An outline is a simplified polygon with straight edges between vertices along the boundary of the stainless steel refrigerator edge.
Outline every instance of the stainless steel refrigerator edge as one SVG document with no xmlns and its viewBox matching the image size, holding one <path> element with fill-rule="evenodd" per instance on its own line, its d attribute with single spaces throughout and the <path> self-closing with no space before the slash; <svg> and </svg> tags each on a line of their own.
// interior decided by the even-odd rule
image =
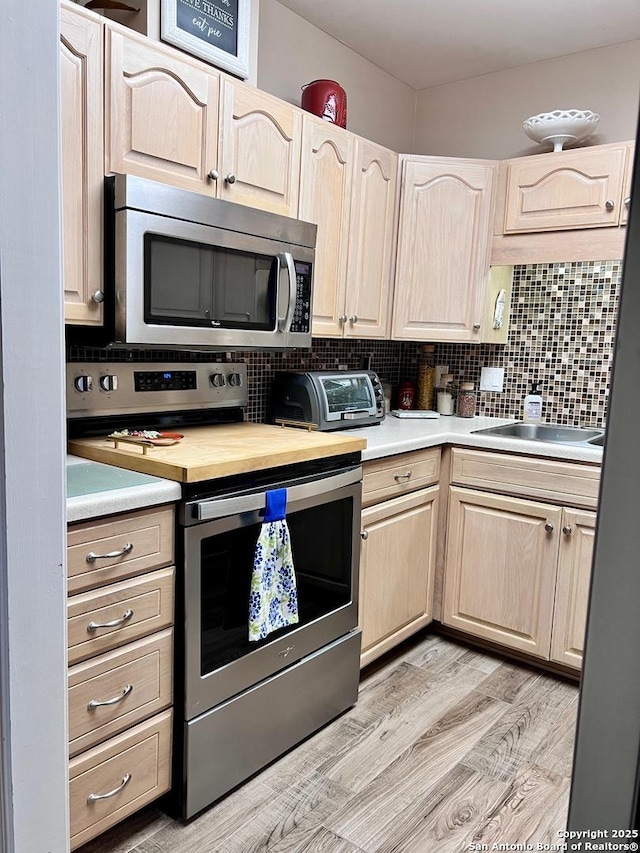
<svg viewBox="0 0 640 853">
<path fill-rule="evenodd" d="M 593 569 L 568 825 L 569 831 L 608 830 L 608 840 L 625 840 L 612 838 L 612 831 L 638 828 L 638 788 L 640 761 L 640 455 L 638 444 L 640 412 L 640 146 L 636 145 L 632 198 L 627 234 L 616 343 L 595 546 Z"/>
</svg>

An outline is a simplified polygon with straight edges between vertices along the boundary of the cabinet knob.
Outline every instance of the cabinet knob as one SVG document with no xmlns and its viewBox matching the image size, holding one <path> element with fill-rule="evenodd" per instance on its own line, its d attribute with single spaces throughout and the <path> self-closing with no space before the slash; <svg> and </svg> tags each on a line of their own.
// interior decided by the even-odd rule
<svg viewBox="0 0 640 853">
<path fill-rule="evenodd" d="M 103 302 L 104 302 L 104 292 L 101 290 L 96 290 L 92 295 L 92 301 L 99 304 Z"/>
<path fill-rule="evenodd" d="M 479 323 L 474 323 L 473 326 L 474 331 L 479 331 L 481 327 L 481 324 Z"/>
<path fill-rule="evenodd" d="M 363 530 L 360 535 L 363 540 L 367 540 L 369 536 L 369 532 L 367 530 Z"/>
<path fill-rule="evenodd" d="M 631 197 L 629 196 L 625 198 L 624 201 L 625 206 L 629 206 L 631 202 Z"/>
<path fill-rule="evenodd" d="M 572 534 L 573 530 L 571 526 L 567 525 L 562 528 L 563 532 L 566 536 L 570 536 Z"/>
<path fill-rule="evenodd" d="M 605 208 L 610 211 L 610 210 L 614 210 L 615 204 L 613 200 L 607 200 L 605 203 Z"/>
<path fill-rule="evenodd" d="M 225 178 L 225 182 L 229 184 L 232 184 L 236 182 L 236 178 L 235 174 L 231 173 L 229 173 Z"/>
<path fill-rule="evenodd" d="M 212 169 L 208 172 L 207 177 L 211 180 L 216 182 L 219 178 L 219 173 L 216 169 Z"/>
<path fill-rule="evenodd" d="M 358 317 L 356 314 L 354 314 L 349 317 L 349 321 L 352 325 L 353 324 L 357 323 L 359 318 Z"/>
<path fill-rule="evenodd" d="M 348 319 L 347 315 L 343 315 L 345 314 L 338 316 L 338 323 L 339 321 L 340 325 L 344 325 L 347 321 Z"/>
<path fill-rule="evenodd" d="M 551 522 L 547 522 L 544 527 L 545 531 L 548 533 L 552 533 L 554 530 L 554 526 Z"/>
</svg>

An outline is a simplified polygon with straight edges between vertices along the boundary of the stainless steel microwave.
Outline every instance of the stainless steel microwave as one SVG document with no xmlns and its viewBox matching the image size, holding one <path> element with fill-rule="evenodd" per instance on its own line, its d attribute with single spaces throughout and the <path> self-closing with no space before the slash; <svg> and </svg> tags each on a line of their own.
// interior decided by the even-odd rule
<svg viewBox="0 0 640 853">
<path fill-rule="evenodd" d="M 310 347 L 316 225 L 194 193 L 130 175 L 114 175 L 109 195 L 113 200 L 113 256 L 115 287 L 115 343 L 137 346 L 230 350 L 239 349 Z"/>
</svg>

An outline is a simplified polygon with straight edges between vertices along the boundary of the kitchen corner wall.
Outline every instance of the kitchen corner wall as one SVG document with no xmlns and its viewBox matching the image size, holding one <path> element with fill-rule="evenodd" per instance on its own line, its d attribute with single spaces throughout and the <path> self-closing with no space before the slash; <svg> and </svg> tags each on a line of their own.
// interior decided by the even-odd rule
<svg viewBox="0 0 640 853">
<path fill-rule="evenodd" d="M 500 394 L 485 392 L 479 394 L 478 415 L 521 419 L 524 399 L 533 380 L 541 382 L 544 421 L 572 425 L 605 426 L 622 261 L 522 265 L 515 267 L 508 341 L 506 345 L 436 344 L 432 363 L 448 365 L 456 383 L 467 379 L 479 386 L 481 366 L 503 367 L 505 371 L 504 391 Z M 245 418 L 259 423 L 266 420 L 272 380 L 276 371 L 361 368 L 371 355 L 371 367 L 395 386 L 403 379 L 416 380 L 422 344 L 385 341 L 314 339 L 312 349 L 281 352 L 240 352 L 230 356 L 248 363 L 249 401 Z M 67 357 L 70 361 L 199 362 L 224 359 L 223 354 L 163 351 L 109 350 L 76 346 L 68 348 Z"/>
<path fill-rule="evenodd" d="M 487 345 L 436 345 L 435 363 L 448 365 L 457 382 L 464 380 L 474 381 L 478 389 L 481 366 L 503 367 L 505 371 L 504 391 L 499 393 L 480 392 L 478 414 L 522 420 L 524 398 L 535 380 L 541 383 L 544 421 L 579 426 L 605 426 L 622 265 L 622 261 L 608 261 L 535 265 L 515 267 L 509 332 L 507 346 Z"/>
</svg>

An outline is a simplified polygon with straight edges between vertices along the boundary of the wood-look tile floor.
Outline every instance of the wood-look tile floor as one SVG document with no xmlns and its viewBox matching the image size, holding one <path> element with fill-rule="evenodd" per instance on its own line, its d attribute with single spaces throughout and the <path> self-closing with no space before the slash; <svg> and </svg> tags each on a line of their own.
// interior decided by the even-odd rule
<svg viewBox="0 0 640 853">
<path fill-rule="evenodd" d="M 557 830 L 564 830 L 568 801 L 578 694 L 578 685 L 477 651 L 437 635 L 422 635 L 364 673 L 357 705 L 186 826 L 173 820 L 152 805 L 80 849 L 81 853 L 385 853 L 462 853 L 471 849 L 491 849 L 493 843 L 558 844 Z"/>
</svg>

